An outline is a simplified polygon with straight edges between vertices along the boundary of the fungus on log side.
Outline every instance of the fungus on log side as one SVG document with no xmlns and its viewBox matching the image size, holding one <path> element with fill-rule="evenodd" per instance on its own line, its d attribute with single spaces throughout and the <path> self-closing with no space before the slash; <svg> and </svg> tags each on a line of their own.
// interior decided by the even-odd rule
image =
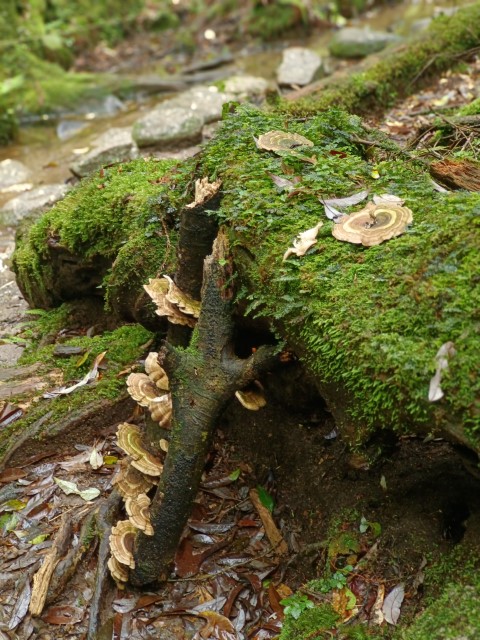
<svg viewBox="0 0 480 640">
<path fill-rule="evenodd" d="M 135 425 L 127 423 L 121 423 L 118 428 L 117 433 L 117 445 L 126 453 L 131 456 L 132 460 L 131 465 L 143 473 L 150 476 L 161 476 L 163 469 L 163 465 L 160 460 L 154 456 L 143 447 L 142 434 L 140 428 Z"/>
<path fill-rule="evenodd" d="M 369 203 L 361 210 L 344 217 L 332 229 L 333 236 L 339 240 L 371 247 L 404 233 L 408 225 L 413 219 L 411 210 L 406 207 L 390 204 L 377 204 Z"/>
<path fill-rule="evenodd" d="M 159 390 L 164 391 L 169 391 L 169 384 L 168 377 L 166 373 L 158 361 L 158 352 L 150 352 L 145 360 L 145 370 L 148 376 L 155 384 Z M 128 379 L 127 382 L 128 385 Z"/>
<path fill-rule="evenodd" d="M 148 375 L 141 373 L 131 373 L 127 379 L 127 388 L 130 395 L 141 407 L 148 407 L 150 402 L 155 399 L 158 395 L 159 390 L 155 383 Z"/>
<path fill-rule="evenodd" d="M 133 555 L 133 547 L 136 534 L 138 530 L 129 520 L 118 521 L 116 525 L 112 527 L 111 534 L 109 539 L 111 554 L 121 564 L 133 569 L 135 568 L 135 561 Z"/>
<path fill-rule="evenodd" d="M 145 475 L 131 465 L 128 459 L 124 459 L 119 462 L 119 470 L 112 481 L 112 485 L 116 487 L 121 496 L 125 499 L 129 497 L 135 497 L 142 493 L 146 493 L 155 483 L 157 479 L 153 477 Z"/>
<path fill-rule="evenodd" d="M 138 529 L 144 531 L 146 535 L 153 535 L 153 529 L 150 520 L 150 504 L 151 502 L 149 498 L 146 494 L 143 493 L 138 495 L 134 498 L 130 497 L 125 500 L 125 508 L 129 517 L 129 521 Z"/>
</svg>

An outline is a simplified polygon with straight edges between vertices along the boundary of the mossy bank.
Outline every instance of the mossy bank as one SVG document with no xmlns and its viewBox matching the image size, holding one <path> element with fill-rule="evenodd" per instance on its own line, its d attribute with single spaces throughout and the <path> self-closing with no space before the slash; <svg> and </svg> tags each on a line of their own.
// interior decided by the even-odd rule
<svg viewBox="0 0 480 640">
<path fill-rule="evenodd" d="M 102 275 L 107 299 L 115 306 L 124 296 L 139 296 L 142 282 L 157 270 L 172 271 L 177 213 L 192 198 L 193 176 L 223 179 L 221 209 L 215 214 L 230 230 L 237 271 L 237 296 L 249 305 L 249 312 L 269 318 L 273 329 L 292 346 L 317 381 L 338 422 L 352 443 L 363 442 L 378 428 L 401 432 L 442 431 L 478 450 L 479 409 L 478 354 L 479 309 L 478 262 L 480 195 L 466 192 L 437 193 L 424 163 L 402 156 L 388 140 L 376 137 L 372 146 L 364 143 L 368 136 L 359 119 L 335 109 L 305 121 L 283 114 L 267 114 L 254 108 L 240 107 L 225 122 L 198 162 L 180 167 L 141 160 L 106 170 L 81 185 L 22 235 L 14 260 L 21 288 L 35 305 L 47 306 L 61 300 L 50 293 L 59 287 L 51 268 L 52 241 L 83 261 L 99 255 L 105 259 Z M 387 192 L 399 196 L 413 212 L 413 223 L 405 235 L 375 247 L 367 248 L 337 241 L 331 234 L 332 223 L 326 219 L 318 197 L 345 196 L 367 187 L 371 195 Z M 257 149 L 253 138 L 272 129 L 287 130 L 307 136 L 315 145 L 307 150 L 317 163 L 305 162 L 297 152 L 278 155 Z M 436 369 L 435 355 L 442 343 L 453 341 L 456 351 L 441 382 L 445 397 L 434 404 L 428 401 L 429 382 Z M 323 219 L 316 246 L 301 258 L 291 257 L 284 263 L 281 258 L 297 234 L 314 226 Z M 276 186 L 270 174 L 284 178 L 300 177 L 293 194 Z M 152 237 L 164 250 L 152 250 Z M 109 285 L 120 283 L 113 295 Z M 114 263 L 110 273 L 105 262 Z"/>
</svg>

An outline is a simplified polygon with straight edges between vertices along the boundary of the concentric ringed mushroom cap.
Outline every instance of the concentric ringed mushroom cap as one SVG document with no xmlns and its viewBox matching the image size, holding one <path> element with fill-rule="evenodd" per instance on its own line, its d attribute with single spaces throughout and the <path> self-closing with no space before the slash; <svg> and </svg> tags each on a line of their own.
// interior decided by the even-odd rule
<svg viewBox="0 0 480 640">
<path fill-rule="evenodd" d="M 127 388 L 130 395 L 140 406 L 147 407 L 152 400 L 158 396 L 159 389 L 155 383 L 148 375 L 141 373 L 131 373 L 127 379 Z"/>
<path fill-rule="evenodd" d="M 368 247 L 377 245 L 385 241 L 402 234 L 413 219 L 412 212 L 409 208 L 392 204 L 384 204 L 376 205 L 370 202 L 365 208 L 342 218 L 339 223 L 333 226 L 332 233 L 335 238 L 355 244 L 361 244 Z"/>
<path fill-rule="evenodd" d="M 119 462 L 119 469 L 112 481 L 112 485 L 116 487 L 121 496 L 125 499 L 129 497 L 135 497 L 140 494 L 145 493 L 154 485 L 156 480 L 154 477 L 145 475 L 131 465 L 129 459 L 124 459 Z"/>
<path fill-rule="evenodd" d="M 129 520 L 118 521 L 115 526 L 112 527 L 111 534 L 109 539 L 111 554 L 120 563 L 134 569 L 135 567 L 135 562 L 133 556 L 133 549 L 134 541 L 137 530 Z"/>
<path fill-rule="evenodd" d="M 147 495 L 143 493 L 133 498 L 127 498 L 125 502 L 125 508 L 129 517 L 129 521 L 137 528 L 143 531 L 147 535 L 153 535 L 153 528 L 150 521 L 150 513 L 149 509 L 150 505 L 150 500 Z"/>
<path fill-rule="evenodd" d="M 163 466 L 161 462 L 147 450 L 143 446 L 141 430 L 135 425 L 124 422 L 120 424 L 117 431 L 117 445 L 126 453 L 131 456 L 132 460 L 131 465 L 141 472 L 149 476 L 160 476 L 163 470 Z"/>
<path fill-rule="evenodd" d="M 127 567 L 119 562 L 113 554 L 107 561 L 107 565 L 113 578 L 117 582 L 123 583 L 128 582 L 129 575 Z"/>
</svg>

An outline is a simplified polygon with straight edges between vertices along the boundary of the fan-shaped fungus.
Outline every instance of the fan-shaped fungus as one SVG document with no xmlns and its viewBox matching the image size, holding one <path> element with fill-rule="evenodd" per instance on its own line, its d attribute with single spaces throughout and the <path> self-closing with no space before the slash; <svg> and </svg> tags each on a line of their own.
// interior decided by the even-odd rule
<svg viewBox="0 0 480 640">
<path fill-rule="evenodd" d="M 171 424 L 172 410 L 172 403 L 171 394 L 165 394 L 155 398 L 149 403 L 148 407 L 150 411 L 152 420 L 158 423 L 161 428 L 169 429 Z"/>
<path fill-rule="evenodd" d="M 203 204 L 207 201 L 211 199 L 218 191 L 221 185 L 221 180 L 219 180 L 209 183 L 208 177 L 204 177 L 204 178 L 196 180 L 195 185 L 195 194 L 194 201 L 191 203 L 186 205 L 186 208 L 194 208 Z"/>
<path fill-rule="evenodd" d="M 135 425 L 127 423 L 121 423 L 118 428 L 117 433 L 117 444 L 121 449 L 131 456 L 132 460 L 131 465 L 143 473 L 150 476 L 160 476 L 163 470 L 163 465 L 159 460 L 144 448 L 142 440 L 141 430 Z"/>
<path fill-rule="evenodd" d="M 262 385 L 257 381 L 255 381 L 247 387 L 241 390 L 237 390 L 235 393 L 236 397 L 242 405 L 247 409 L 256 411 L 265 406 L 266 402 Z"/>
<path fill-rule="evenodd" d="M 127 379 L 127 388 L 130 395 L 140 406 L 148 407 L 150 402 L 155 399 L 158 395 L 159 390 L 154 381 L 152 381 L 148 375 L 141 373 L 131 373 Z"/>
<path fill-rule="evenodd" d="M 112 527 L 111 534 L 109 540 L 111 552 L 118 562 L 133 569 L 135 568 L 135 562 L 133 556 L 133 549 L 134 541 L 137 530 L 129 520 L 122 521 L 118 521 L 116 525 Z"/>
<path fill-rule="evenodd" d="M 143 474 L 131 465 L 128 459 L 124 459 L 119 462 L 119 469 L 112 481 L 112 485 L 116 486 L 117 489 L 121 496 L 125 499 L 129 497 L 135 497 L 142 493 L 146 493 L 155 483 L 155 478 Z"/>
<path fill-rule="evenodd" d="M 150 500 L 146 494 L 142 493 L 134 498 L 130 497 L 125 500 L 125 508 L 129 517 L 129 521 L 137 528 L 142 530 L 147 535 L 153 535 L 153 528 L 150 521 L 150 514 L 149 512 Z"/>
<path fill-rule="evenodd" d="M 128 582 L 129 575 L 128 574 L 128 569 L 116 559 L 116 557 L 112 555 L 107 561 L 107 565 L 114 580 L 120 583 Z"/>
<path fill-rule="evenodd" d="M 368 247 L 377 245 L 385 241 L 402 234 L 413 219 L 411 210 L 406 207 L 390 204 L 384 204 L 376 205 L 370 202 L 364 209 L 346 216 L 337 224 L 333 226 L 332 232 L 333 236 L 340 240 L 363 245 Z"/>
<path fill-rule="evenodd" d="M 160 365 L 158 361 L 158 352 L 150 352 L 147 357 L 145 361 L 145 370 L 148 376 L 156 385 L 161 391 L 169 391 L 169 382 L 167 374 L 164 370 Z"/>
<path fill-rule="evenodd" d="M 167 317 L 170 323 L 184 325 L 194 328 L 198 317 L 200 308 L 200 302 L 195 301 L 178 289 L 169 276 L 164 276 L 163 280 L 159 278 L 150 279 L 148 284 L 144 285 L 145 290 L 157 306 L 156 312 L 158 316 Z"/>
</svg>

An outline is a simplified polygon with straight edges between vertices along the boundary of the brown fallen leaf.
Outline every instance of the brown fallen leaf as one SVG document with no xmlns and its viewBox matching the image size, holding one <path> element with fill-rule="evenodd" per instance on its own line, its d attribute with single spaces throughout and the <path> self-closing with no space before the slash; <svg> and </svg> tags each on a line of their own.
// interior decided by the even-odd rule
<svg viewBox="0 0 480 640">
<path fill-rule="evenodd" d="M 197 613 L 200 617 L 204 618 L 207 622 L 204 628 L 200 630 L 200 637 L 209 640 L 213 638 L 220 640 L 237 640 L 237 635 L 235 629 L 229 619 L 222 615 L 214 611 L 204 611 Z"/>
<path fill-rule="evenodd" d="M 15 467 L 13 468 L 8 468 L 3 471 L 0 475 L 0 483 L 9 483 L 19 479 L 23 478 L 28 475 L 27 473 L 20 468 Z"/>
<path fill-rule="evenodd" d="M 82 621 L 85 614 L 85 610 L 81 608 L 67 605 L 50 607 L 44 616 L 42 616 L 42 620 L 50 624 L 62 625 L 65 624 L 75 624 Z"/>
<path fill-rule="evenodd" d="M 270 511 L 261 503 L 257 489 L 252 489 L 249 493 L 250 500 L 257 511 L 262 521 L 267 536 L 276 555 L 282 556 L 288 554 L 288 546 L 274 522 Z"/>
</svg>

